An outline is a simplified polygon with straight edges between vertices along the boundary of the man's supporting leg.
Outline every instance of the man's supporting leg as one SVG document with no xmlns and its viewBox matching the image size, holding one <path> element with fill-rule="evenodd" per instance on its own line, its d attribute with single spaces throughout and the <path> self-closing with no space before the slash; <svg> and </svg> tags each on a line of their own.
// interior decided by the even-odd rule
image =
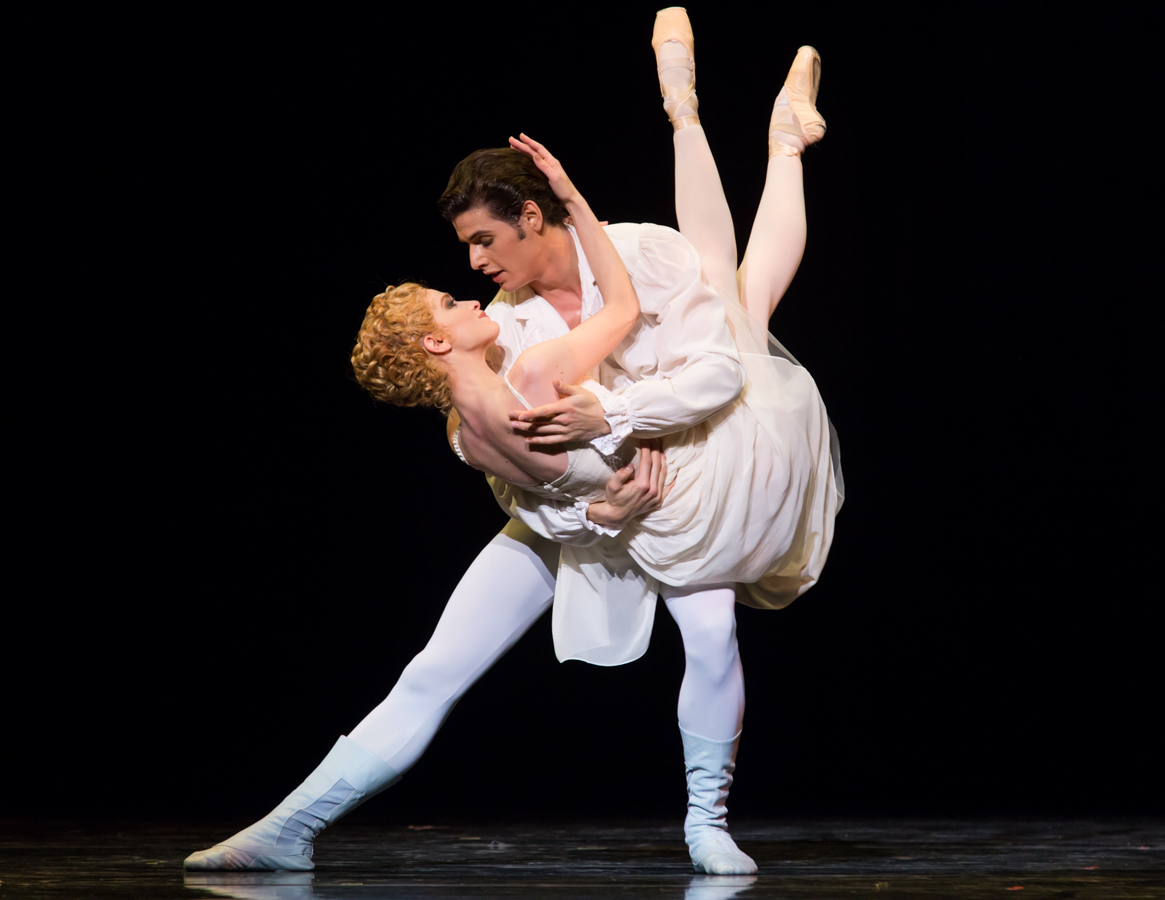
<svg viewBox="0 0 1165 900">
<path fill-rule="evenodd" d="M 668 610 L 679 626 L 684 643 L 686 664 L 678 702 L 679 725 L 687 731 L 718 741 L 735 739 L 741 729 L 745 700 L 743 672 L 735 632 L 735 593 L 733 585 L 708 586 L 692 588 L 677 588 L 665 585 L 662 594 Z"/>
<path fill-rule="evenodd" d="M 755 862 L 737 847 L 727 831 L 726 802 L 732 783 L 744 709 L 744 682 L 735 633 L 735 589 L 731 584 L 693 588 L 665 587 L 662 594 L 669 611 L 679 625 L 685 649 L 685 673 L 680 692 L 678 715 L 684 750 L 689 796 L 685 835 L 695 869 L 710 874 L 753 874 L 757 869 Z"/>
<path fill-rule="evenodd" d="M 501 657 L 549 606 L 553 597 L 557 547 L 514 521 L 480 553 L 455 590 L 426 648 L 409 664 L 386 700 L 335 746 L 318 768 L 269 815 L 216 846 L 193 854 L 184 862 L 187 869 L 312 869 L 312 841 L 326 827 L 397 780 L 420 757 L 459 698 L 495 661 Z"/>
</svg>

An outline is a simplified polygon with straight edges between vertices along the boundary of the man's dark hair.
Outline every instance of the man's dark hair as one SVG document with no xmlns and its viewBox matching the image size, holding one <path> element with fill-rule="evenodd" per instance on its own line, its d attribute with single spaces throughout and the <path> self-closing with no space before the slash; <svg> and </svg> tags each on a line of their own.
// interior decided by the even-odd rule
<svg viewBox="0 0 1165 900">
<path fill-rule="evenodd" d="M 519 228 L 520 212 L 525 201 L 530 200 L 537 204 L 548 225 L 563 225 L 569 213 L 554 194 L 546 177 L 540 172 L 531 158 L 525 154 L 509 148 L 479 149 L 468 156 L 455 167 L 446 189 L 437 202 L 440 213 L 448 222 L 472 208 L 483 207 L 494 217 Z"/>
</svg>

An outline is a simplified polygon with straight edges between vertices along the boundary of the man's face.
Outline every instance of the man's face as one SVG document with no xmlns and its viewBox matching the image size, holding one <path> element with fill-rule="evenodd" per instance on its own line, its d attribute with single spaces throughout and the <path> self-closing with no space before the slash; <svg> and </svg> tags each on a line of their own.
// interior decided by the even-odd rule
<svg viewBox="0 0 1165 900">
<path fill-rule="evenodd" d="M 452 223 L 460 240 L 469 245 L 471 268 L 482 271 L 505 291 L 513 292 L 535 280 L 542 271 L 543 265 L 539 236 L 525 219 L 520 221 L 523 231 L 505 221 L 497 219 L 485 207 L 476 207 L 457 216 Z"/>
</svg>

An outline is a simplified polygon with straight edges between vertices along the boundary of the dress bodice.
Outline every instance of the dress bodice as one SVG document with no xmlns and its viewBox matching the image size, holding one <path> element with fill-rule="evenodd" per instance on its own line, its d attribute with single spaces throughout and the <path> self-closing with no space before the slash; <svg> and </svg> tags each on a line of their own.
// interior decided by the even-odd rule
<svg viewBox="0 0 1165 900">
<path fill-rule="evenodd" d="M 637 441 L 627 440 L 611 455 L 603 455 L 588 442 L 570 442 L 566 444 L 567 468 L 563 475 L 552 482 L 534 486 L 528 489 L 552 500 L 561 500 L 594 502 L 605 498 L 606 484 L 615 471 L 627 465 L 633 460 L 637 447 Z M 524 408 L 531 409 L 531 405 L 509 381 L 505 374 L 499 374 L 508 390 Z M 462 461 L 468 463 L 460 448 L 459 439 L 460 428 L 451 436 L 453 448 Z M 593 392 L 605 392 L 604 388 L 595 381 L 585 381 L 581 386 Z"/>
</svg>

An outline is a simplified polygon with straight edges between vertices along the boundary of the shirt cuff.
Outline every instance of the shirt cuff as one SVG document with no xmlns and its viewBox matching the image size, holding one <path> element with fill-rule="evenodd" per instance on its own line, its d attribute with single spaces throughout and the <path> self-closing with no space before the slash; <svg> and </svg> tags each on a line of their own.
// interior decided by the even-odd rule
<svg viewBox="0 0 1165 900">
<path fill-rule="evenodd" d="M 612 432 L 592 439 L 590 443 L 602 455 L 611 456 L 632 433 L 633 428 L 626 402 L 622 396 L 601 388 L 592 391 L 598 399 L 604 411 L 604 417 Z"/>
<path fill-rule="evenodd" d="M 575 503 L 573 507 L 568 507 L 564 512 L 572 513 L 577 516 L 581 525 L 587 530 L 599 535 L 610 537 L 615 537 L 619 534 L 621 529 L 612 529 L 594 522 L 587 517 L 587 512 L 589 508 L 589 502 L 579 500 Z"/>
</svg>

